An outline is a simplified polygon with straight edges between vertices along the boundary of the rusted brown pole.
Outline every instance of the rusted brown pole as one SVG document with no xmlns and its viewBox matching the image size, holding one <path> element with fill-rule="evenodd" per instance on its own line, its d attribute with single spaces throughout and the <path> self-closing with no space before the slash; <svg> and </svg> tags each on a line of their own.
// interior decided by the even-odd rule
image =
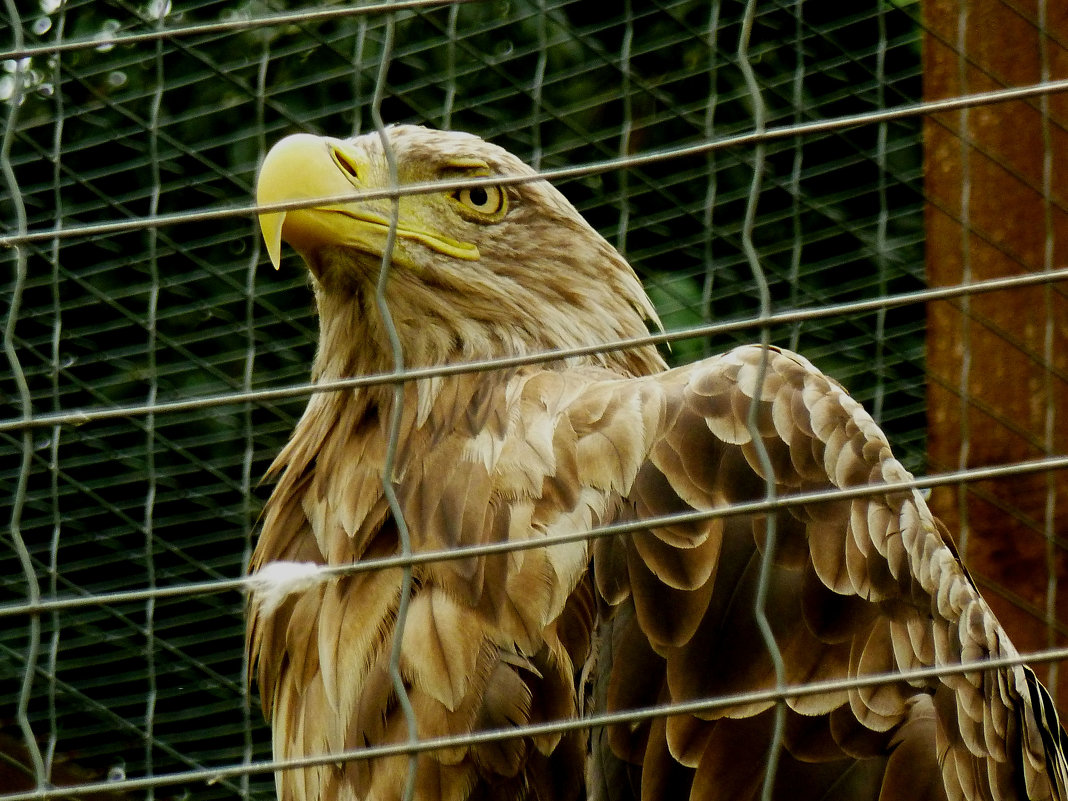
<svg viewBox="0 0 1068 801">
<path fill-rule="evenodd" d="M 927 279 L 932 287 L 1068 266 L 1068 96 L 1061 94 L 1038 100 L 994 105 L 930 117 L 924 127 L 926 183 Z M 1068 286 L 1062 284 L 1015 290 L 929 305 L 927 338 L 929 471 L 1014 463 L 1068 450 Z M 938 488 L 932 495 L 932 507 L 958 537 L 968 567 L 1021 652 L 1068 642 L 1068 474 L 1049 475 L 1037 474 L 973 484 L 966 489 Z M 1044 23 L 1036 0 L 925 0 L 924 93 L 928 100 L 1068 77 L 1068 4 L 1048 1 Z M 1068 665 L 1053 677 L 1062 714 L 1068 710 Z"/>
</svg>

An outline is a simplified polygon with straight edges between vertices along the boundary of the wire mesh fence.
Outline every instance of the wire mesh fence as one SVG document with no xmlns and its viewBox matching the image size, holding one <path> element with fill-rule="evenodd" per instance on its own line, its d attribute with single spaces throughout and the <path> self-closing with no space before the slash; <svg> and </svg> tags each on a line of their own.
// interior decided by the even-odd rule
<svg viewBox="0 0 1068 801">
<path fill-rule="evenodd" d="M 978 119 L 1005 125 L 1006 105 L 978 102 L 927 123 L 916 109 L 934 67 L 970 80 L 941 83 L 941 98 L 1012 87 L 1035 90 L 1019 104 L 1037 115 L 1046 166 L 1023 182 L 1045 212 L 1035 224 L 1043 258 L 1018 260 L 1008 274 L 1054 273 L 1064 199 L 1052 189 L 1064 121 L 1054 89 L 1068 31 L 1010 3 L 994 4 L 1044 46 L 1036 75 L 999 74 L 969 49 L 967 4 L 784 2 L 730 3 L 689 0 L 621 3 L 609 10 L 581 0 L 416 1 L 300 9 L 254 1 L 7 1 L 1 80 L 6 365 L 0 372 L 0 488 L 7 528 L 0 542 L 5 575 L 0 633 L 0 789 L 33 798 L 42 771 L 57 786 L 111 781 L 110 797 L 269 798 L 269 736 L 244 677 L 243 597 L 232 582 L 245 571 L 265 489 L 257 482 L 299 418 L 317 330 L 305 273 L 292 255 L 277 274 L 265 266 L 251 201 L 257 165 L 272 142 L 296 130 L 346 136 L 373 129 L 373 108 L 386 120 L 473 131 L 553 175 L 569 199 L 637 267 L 669 331 L 725 323 L 713 333 L 675 340 L 670 359 L 679 363 L 761 337 L 759 283 L 767 280 L 771 313 L 814 312 L 765 326 L 772 342 L 800 350 L 874 412 L 906 466 L 916 472 L 973 468 L 964 445 L 979 438 L 962 413 L 932 414 L 925 361 L 932 335 L 924 304 L 881 302 L 926 288 L 925 253 L 941 214 L 938 255 L 954 252 L 963 272 L 930 283 L 953 285 L 1006 274 L 978 269 L 984 234 L 968 199 L 981 190 L 982 143 L 958 136 Z M 974 396 L 969 375 L 951 371 L 971 352 L 976 375 L 984 370 L 978 331 L 1000 330 L 1038 370 L 1020 386 L 1043 421 L 1032 452 L 1001 458 L 1001 464 L 1064 453 L 1063 398 L 1063 284 L 1044 282 L 1030 320 L 1041 334 L 1014 339 L 959 297 L 934 341 L 951 404 Z M 1034 622 L 1033 648 L 1060 644 L 1056 587 L 1061 554 L 1053 473 L 1037 473 L 1043 510 L 999 517 L 1037 531 L 1038 556 L 1020 567 L 1021 588 L 994 576 L 987 583 Z M 924 157 L 940 131 L 959 158 L 937 196 L 924 183 Z M 935 423 L 963 433 L 928 460 L 927 442 Z M 75 602 L 31 611 L 25 603 L 59 598 Z M 948 329 L 966 330 L 970 318 L 976 330 L 950 347 Z M 946 502 L 967 519 L 967 501 Z"/>
</svg>

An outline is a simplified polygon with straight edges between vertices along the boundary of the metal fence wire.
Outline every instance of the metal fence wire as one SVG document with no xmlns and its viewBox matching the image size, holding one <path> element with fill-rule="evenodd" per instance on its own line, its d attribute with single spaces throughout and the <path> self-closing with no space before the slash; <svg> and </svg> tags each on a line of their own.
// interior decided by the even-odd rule
<svg viewBox="0 0 1068 801">
<path fill-rule="evenodd" d="M 386 120 L 465 130 L 495 141 L 550 175 L 583 214 L 636 265 L 669 330 L 699 329 L 672 345 L 678 363 L 761 338 L 798 350 L 845 385 L 877 417 L 906 467 L 919 474 L 1000 466 L 1026 476 L 936 487 L 931 497 L 976 561 L 977 577 L 1025 651 L 1058 646 L 1066 617 L 1057 591 L 1063 556 L 1056 472 L 1034 470 L 1034 460 L 1066 453 L 1063 252 L 1066 110 L 1056 68 L 1068 64 L 1068 26 L 1063 13 L 1013 0 L 740 1 L 418 0 L 297 7 L 254 0 L 4 0 L 0 42 L 0 148 L 5 361 L 0 369 L 0 565 L 0 799 L 84 796 L 45 787 L 109 783 L 104 798 L 272 798 L 269 734 L 244 679 L 242 578 L 267 488 L 257 482 L 300 416 L 317 332 L 306 274 L 291 254 L 280 272 L 267 269 L 251 201 L 257 166 L 270 144 L 296 130 L 347 136 L 373 129 L 373 108 Z M 1016 276 L 1030 287 L 969 295 L 969 287 Z M 940 285 L 949 299 L 924 304 L 923 292 Z M 762 310 L 757 287 L 765 281 L 771 297 Z"/>
</svg>

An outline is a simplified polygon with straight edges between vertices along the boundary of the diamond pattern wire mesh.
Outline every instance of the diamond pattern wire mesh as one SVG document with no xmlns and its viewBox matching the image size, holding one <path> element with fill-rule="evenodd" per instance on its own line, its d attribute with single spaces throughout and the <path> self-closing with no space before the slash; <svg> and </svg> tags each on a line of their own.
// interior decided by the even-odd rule
<svg viewBox="0 0 1068 801">
<path fill-rule="evenodd" d="M 397 33 L 382 102 L 383 119 L 470 130 L 500 143 L 542 169 L 578 165 L 746 133 L 753 128 L 753 103 L 736 56 L 744 4 L 681 0 L 603 5 L 575 0 L 503 0 L 358 13 L 258 24 L 281 7 L 257 2 L 21 0 L 6 6 L 0 92 L 13 186 L 0 200 L 5 235 L 128 221 L 127 230 L 25 241 L 24 282 L 14 250 L 4 252 L 5 319 L 18 361 L 0 368 L 0 418 L 194 399 L 299 383 L 306 379 L 316 331 L 304 272 L 291 254 L 279 274 L 267 268 L 249 212 L 149 226 L 146 217 L 249 206 L 257 162 L 271 142 L 298 129 L 344 136 L 367 129 L 388 13 Z M 42 595 L 72 597 L 241 576 L 265 490 L 256 483 L 290 431 L 305 402 L 297 396 L 0 432 L 0 495 L 4 520 L 15 517 Z M 242 596 L 230 592 L 82 607 L 43 614 L 36 634 L 27 615 L 5 617 L 0 631 L 0 788 L 32 789 L 32 765 L 15 718 L 22 702 L 56 784 L 163 774 L 269 759 L 266 727 L 243 685 Z M 924 236 L 920 121 L 910 119 L 769 142 L 753 236 L 776 308 L 809 308 L 922 288 Z M 741 242 L 753 171 L 753 148 L 734 148 L 567 180 L 560 185 L 585 216 L 625 252 L 646 280 L 668 328 L 752 317 L 758 312 L 757 288 Z M 772 127 L 866 112 L 919 101 L 921 28 L 917 3 L 759 2 L 749 51 Z M 877 412 L 907 467 L 924 469 L 923 307 L 908 307 L 773 328 L 772 341 L 798 348 Z M 272 797 L 271 775 L 160 786 L 159 798 Z M 0 538 L 4 603 L 22 603 L 30 590 L 11 532 Z M 751 328 L 713 339 L 678 342 L 672 358 L 682 361 L 760 336 Z M 226 28 L 153 37 L 153 32 L 217 23 Z M 95 45 L 62 50 L 52 46 L 97 37 Z"/>
</svg>

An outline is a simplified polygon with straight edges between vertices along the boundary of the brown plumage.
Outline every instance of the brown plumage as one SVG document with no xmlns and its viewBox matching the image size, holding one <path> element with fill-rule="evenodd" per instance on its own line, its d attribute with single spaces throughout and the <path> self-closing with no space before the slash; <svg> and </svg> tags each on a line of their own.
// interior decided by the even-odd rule
<svg viewBox="0 0 1068 801">
<path fill-rule="evenodd" d="M 759 573 L 774 522 L 766 611 L 789 685 L 1016 654 L 956 557 L 951 542 L 915 491 L 883 491 L 857 498 L 667 525 L 628 535 L 417 566 L 400 646 L 400 673 L 424 739 L 775 687 L 776 674 L 754 612 Z M 416 552 L 496 542 L 521 542 L 654 516 L 764 499 L 770 481 L 779 495 L 907 479 L 878 428 L 858 404 L 799 355 L 750 346 L 670 372 L 652 346 L 482 373 L 427 379 L 405 385 L 392 482 Z M 401 196 L 385 297 L 409 368 L 591 345 L 642 335 L 656 316 L 630 267 L 547 182 Z M 795 799 L 1066 798 L 1065 738 L 1046 692 L 1027 668 L 1012 667 L 788 698 L 773 797 Z M 423 801 L 478 799 L 743 799 L 760 797 L 776 713 L 774 701 L 749 701 L 707 711 L 597 729 L 451 747 L 418 756 L 415 797 Z M 252 660 L 279 759 L 406 741 L 409 734 L 388 672 L 402 585 L 399 568 L 301 584 L 284 596 L 253 594 L 248 629 Z M 278 482 L 267 507 L 251 570 L 279 561 L 345 564 L 398 552 L 398 529 L 382 487 L 392 387 L 316 393 L 271 472 Z M 374 295 L 393 205 L 387 198 L 260 215 L 269 251 L 277 266 L 283 238 L 297 249 L 310 269 L 322 325 L 312 376 L 317 381 L 389 371 L 394 357 Z M 260 202 L 297 201 L 391 186 L 389 162 L 378 133 L 344 141 L 303 135 L 284 140 L 267 156 L 259 181 Z M 400 183 L 533 173 L 512 155 L 471 135 L 400 126 L 385 131 Z M 283 801 L 400 799 L 410 761 L 402 755 L 278 772 L 278 792 Z M 767 476 L 758 439 L 775 473 Z"/>
</svg>

